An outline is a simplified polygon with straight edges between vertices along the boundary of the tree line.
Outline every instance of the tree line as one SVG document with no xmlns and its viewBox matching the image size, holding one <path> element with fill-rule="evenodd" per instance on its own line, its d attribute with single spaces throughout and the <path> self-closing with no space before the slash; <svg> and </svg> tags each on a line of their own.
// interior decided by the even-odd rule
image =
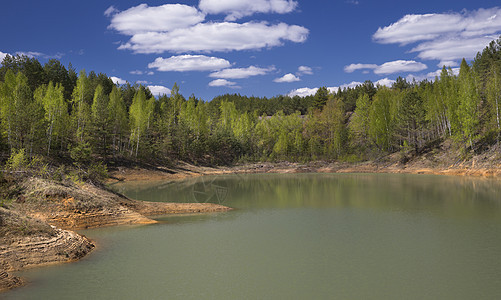
<svg viewBox="0 0 501 300">
<path fill-rule="evenodd" d="M 42 66 L 36 59 L 23 56 L 6 56 L 0 69 L 0 152 L 4 159 L 20 151 L 30 157 L 39 156 L 54 160 L 70 160 L 77 165 L 84 165 L 94 161 L 130 159 L 161 164 L 181 160 L 204 164 L 229 164 L 239 161 L 303 161 L 324 159 L 351 160 L 373 159 L 384 154 L 400 151 L 417 154 L 430 144 L 450 139 L 466 153 L 479 150 L 482 146 L 499 142 L 501 130 L 501 38 L 492 42 L 469 64 L 463 59 L 457 74 L 445 66 L 434 81 L 409 82 L 399 77 L 391 87 L 376 86 L 369 80 L 356 87 L 331 92 L 325 87 L 319 88 L 315 95 L 304 97 L 275 96 L 271 98 L 234 95 L 221 95 L 207 102 L 192 95 L 186 100 L 175 83 L 169 96 L 165 95 L 155 99 L 147 87 L 140 85 L 116 85 L 104 74 L 87 73 L 83 70 L 77 73 L 71 65 L 66 69 L 59 61 L 52 59 Z"/>
</svg>

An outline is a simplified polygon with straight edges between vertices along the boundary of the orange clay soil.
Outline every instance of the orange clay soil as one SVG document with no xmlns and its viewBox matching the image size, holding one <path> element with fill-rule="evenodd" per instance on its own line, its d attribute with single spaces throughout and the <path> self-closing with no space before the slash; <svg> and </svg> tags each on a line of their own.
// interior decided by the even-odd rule
<svg viewBox="0 0 501 300">
<path fill-rule="evenodd" d="M 77 260 L 90 252 L 95 246 L 91 240 L 70 230 L 130 224 L 151 224 L 157 222 L 147 216 L 171 214 L 205 213 L 226 211 L 231 208 L 219 205 L 206 203 L 153 203 L 133 200 L 113 192 L 105 188 L 86 183 L 77 184 L 69 182 L 63 183 L 34 178 L 26 178 L 20 183 L 21 191 L 17 199 L 5 207 L 0 207 L 0 291 L 5 291 L 23 284 L 23 280 L 8 273 L 32 267 Z"/>
</svg>

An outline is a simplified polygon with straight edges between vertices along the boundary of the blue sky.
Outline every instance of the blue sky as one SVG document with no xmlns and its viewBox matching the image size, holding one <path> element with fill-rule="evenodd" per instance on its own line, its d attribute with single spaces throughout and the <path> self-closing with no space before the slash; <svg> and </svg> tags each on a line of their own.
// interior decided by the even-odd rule
<svg viewBox="0 0 501 300">
<path fill-rule="evenodd" d="M 325 86 L 333 90 L 368 80 L 388 85 L 399 76 L 411 79 L 432 78 L 443 63 L 455 69 L 463 56 L 469 61 L 491 41 L 501 35 L 501 5 L 498 1 L 468 0 L 418 1 L 316 0 L 214 0 L 172 1 L 67 1 L 20 1 L 4 1 L 0 7 L 0 26 L 3 30 L 0 41 L 0 58 L 6 54 L 23 53 L 37 57 L 42 63 L 51 58 L 57 58 L 65 65 L 71 62 L 77 70 L 84 69 L 105 73 L 118 82 L 138 82 L 149 86 L 154 93 L 168 92 L 176 81 L 180 87 L 181 93 L 187 97 L 192 94 L 205 100 L 227 93 L 238 93 L 249 96 L 304 95 L 314 93 L 318 87 Z"/>
</svg>

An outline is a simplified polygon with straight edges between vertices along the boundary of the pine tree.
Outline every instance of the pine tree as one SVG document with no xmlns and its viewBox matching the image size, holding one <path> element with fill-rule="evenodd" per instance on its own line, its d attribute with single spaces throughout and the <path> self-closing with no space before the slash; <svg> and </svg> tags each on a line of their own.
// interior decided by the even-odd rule
<svg viewBox="0 0 501 300">
<path fill-rule="evenodd" d="M 424 107 L 423 100 L 419 95 L 415 89 L 410 89 L 403 92 L 403 95 L 397 113 L 397 128 L 399 136 L 406 144 L 414 148 L 415 152 L 418 152 L 423 143 L 422 131 L 425 125 L 425 115 L 426 113 Z"/>
<path fill-rule="evenodd" d="M 322 109 L 325 105 L 327 102 L 329 98 L 329 92 L 327 88 L 325 87 L 320 87 L 315 94 L 314 97 L 313 107 L 317 109 Z"/>
</svg>

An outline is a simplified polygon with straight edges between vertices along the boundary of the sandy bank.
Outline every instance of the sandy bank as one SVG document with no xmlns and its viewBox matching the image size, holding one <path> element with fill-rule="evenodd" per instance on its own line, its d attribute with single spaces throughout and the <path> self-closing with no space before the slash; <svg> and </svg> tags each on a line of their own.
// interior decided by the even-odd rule
<svg viewBox="0 0 501 300">
<path fill-rule="evenodd" d="M 133 169 L 123 168 L 111 172 L 112 178 L 108 181 L 111 183 L 119 181 L 162 180 L 177 180 L 199 176 L 208 175 L 237 174 L 270 173 L 391 173 L 414 174 L 426 174 L 460 176 L 495 177 L 501 177 L 501 164 L 483 165 L 470 162 L 461 164 L 442 165 L 432 166 L 428 163 L 424 162 L 420 162 L 411 164 L 401 164 L 397 162 L 373 162 L 351 163 L 329 162 L 318 161 L 320 162 L 298 163 L 291 163 L 287 162 L 275 163 L 256 163 L 232 166 L 233 167 L 202 167 L 186 164 L 182 164 L 180 168 L 175 168 L 169 169 L 167 173 L 160 168 L 155 170 L 149 169 Z"/>
<path fill-rule="evenodd" d="M 88 254 L 95 246 L 89 239 L 70 230 L 132 224 L 149 224 L 157 222 L 147 216 L 155 215 L 220 212 L 230 209 L 221 205 L 211 204 L 151 203 L 133 200 L 113 192 L 105 188 L 87 183 L 78 184 L 57 182 L 35 178 L 26 178 L 19 185 L 22 191 L 14 202 L 9 204 L 7 208 L 0 208 L 0 292 L 19 286 L 23 284 L 23 280 L 8 273 L 42 265 L 65 262 L 76 260 Z"/>
</svg>

